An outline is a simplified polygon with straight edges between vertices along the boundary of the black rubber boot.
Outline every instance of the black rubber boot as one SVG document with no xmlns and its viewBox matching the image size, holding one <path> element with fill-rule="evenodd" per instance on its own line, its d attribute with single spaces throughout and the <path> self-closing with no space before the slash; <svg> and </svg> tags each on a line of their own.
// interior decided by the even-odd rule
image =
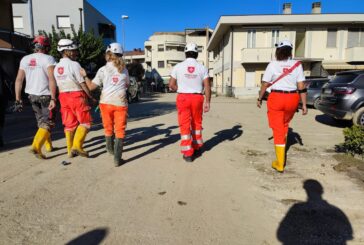
<svg viewBox="0 0 364 245">
<path fill-rule="evenodd" d="M 116 167 L 117 167 L 123 164 L 125 162 L 122 160 L 123 142 L 123 138 L 115 138 L 114 151 L 114 163 Z"/>
<path fill-rule="evenodd" d="M 109 154 L 113 155 L 114 153 L 114 140 L 113 136 L 105 136 L 106 142 L 106 149 Z"/>
</svg>

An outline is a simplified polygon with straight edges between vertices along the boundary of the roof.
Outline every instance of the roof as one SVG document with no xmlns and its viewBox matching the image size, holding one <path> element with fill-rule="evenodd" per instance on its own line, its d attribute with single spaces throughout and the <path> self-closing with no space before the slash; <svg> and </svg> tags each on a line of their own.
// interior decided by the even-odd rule
<svg viewBox="0 0 364 245">
<path fill-rule="evenodd" d="M 214 32 L 209 42 L 208 46 L 208 50 L 212 50 L 218 44 L 222 37 L 228 30 L 232 26 L 278 26 L 301 25 L 331 24 L 364 24 L 364 14 L 282 14 L 280 15 L 249 15 L 227 16 L 221 16 L 217 24 Z"/>
<path fill-rule="evenodd" d="M 145 54 L 144 50 L 142 51 L 136 50 L 132 50 L 134 51 L 126 51 L 124 52 L 124 56 L 130 56 L 143 55 Z"/>
<path fill-rule="evenodd" d="M 156 32 L 152 35 L 179 35 L 184 36 L 185 34 L 185 32 Z"/>
</svg>

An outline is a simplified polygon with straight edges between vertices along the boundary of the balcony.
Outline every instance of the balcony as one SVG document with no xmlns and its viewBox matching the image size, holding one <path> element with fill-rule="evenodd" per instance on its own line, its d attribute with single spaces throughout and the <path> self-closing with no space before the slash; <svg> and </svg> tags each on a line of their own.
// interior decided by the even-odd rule
<svg viewBox="0 0 364 245">
<path fill-rule="evenodd" d="M 150 56 L 145 56 L 145 62 L 151 62 L 152 61 L 152 57 Z"/>
<path fill-rule="evenodd" d="M 346 51 L 346 62 L 364 62 L 364 47 L 354 47 L 350 48 L 347 48 Z"/>
<path fill-rule="evenodd" d="M 275 56 L 275 48 L 243 48 L 241 51 L 241 63 L 267 63 L 271 61 Z"/>
<path fill-rule="evenodd" d="M 161 57 L 163 53 L 165 59 L 172 60 L 176 60 L 183 61 L 185 58 L 185 53 L 182 51 L 173 50 L 169 50 L 169 51 L 160 52 L 159 55 L 159 57 Z"/>
</svg>

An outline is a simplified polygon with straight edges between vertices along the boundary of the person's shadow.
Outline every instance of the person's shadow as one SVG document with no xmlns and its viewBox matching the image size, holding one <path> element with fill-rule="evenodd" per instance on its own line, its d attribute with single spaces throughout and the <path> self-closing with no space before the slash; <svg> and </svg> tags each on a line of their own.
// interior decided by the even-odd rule
<svg viewBox="0 0 364 245">
<path fill-rule="evenodd" d="M 71 241 L 67 242 L 66 245 L 99 245 L 104 239 L 108 233 L 108 229 L 106 228 L 101 228 L 99 229 L 95 229 L 79 236 Z"/>
<path fill-rule="evenodd" d="M 304 182 L 303 187 L 307 194 L 307 201 L 294 204 L 289 210 L 288 212 L 281 222 L 277 231 L 277 238 L 285 245 L 315 244 L 340 245 L 344 245 L 349 240 L 353 240 L 353 229 L 348 219 L 343 211 L 322 199 L 323 188 L 319 182 L 313 179 L 309 179 Z"/>
<path fill-rule="evenodd" d="M 232 141 L 238 138 L 243 134 L 243 130 L 241 129 L 241 125 L 236 125 L 229 129 L 225 129 L 214 133 L 215 136 L 205 142 L 203 147 L 203 151 L 209 151 L 214 147 L 226 140 Z"/>
<path fill-rule="evenodd" d="M 302 146 L 304 145 L 301 136 L 296 132 L 294 132 L 292 128 L 289 128 L 287 136 L 286 149 L 287 153 L 291 146 L 298 144 Z"/>
</svg>

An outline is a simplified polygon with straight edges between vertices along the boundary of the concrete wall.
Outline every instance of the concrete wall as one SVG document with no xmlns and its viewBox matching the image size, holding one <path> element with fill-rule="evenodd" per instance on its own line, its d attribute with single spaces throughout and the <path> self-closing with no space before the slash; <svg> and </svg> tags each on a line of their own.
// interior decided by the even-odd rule
<svg viewBox="0 0 364 245">
<path fill-rule="evenodd" d="M 82 16 L 82 20 L 85 30 L 89 30 L 94 29 L 96 35 L 99 35 L 98 28 L 98 23 L 107 23 L 112 24 L 112 22 L 110 21 L 93 7 L 85 0 L 32 0 L 33 8 L 34 34 L 37 35 L 39 30 L 44 30 L 47 32 L 52 32 L 52 24 L 57 30 L 61 30 L 57 26 L 57 16 L 69 16 L 71 24 L 73 24 L 76 30 L 77 31 L 81 23 L 79 7 L 83 9 Z M 20 29 L 15 29 L 15 31 L 31 35 L 29 11 L 29 4 L 13 4 L 13 16 L 23 16 L 24 28 Z M 62 28 L 67 33 L 71 33 L 71 28 Z"/>
<path fill-rule="evenodd" d="M 51 33 L 51 28 L 53 24 L 57 29 L 57 16 L 69 16 L 70 18 L 71 24 L 73 24 L 77 30 L 80 24 L 80 15 L 79 8 L 83 8 L 83 0 L 54 0 L 50 1 L 44 0 L 33 0 L 33 13 L 34 29 L 35 33 L 33 34 L 38 34 L 38 30 L 44 30 Z M 29 10 L 29 4 L 13 4 L 13 16 L 23 16 L 24 24 L 24 29 L 15 29 L 16 31 L 30 35 L 31 35 L 30 23 Z M 64 28 L 66 34 L 71 32 L 71 28 Z"/>
</svg>

